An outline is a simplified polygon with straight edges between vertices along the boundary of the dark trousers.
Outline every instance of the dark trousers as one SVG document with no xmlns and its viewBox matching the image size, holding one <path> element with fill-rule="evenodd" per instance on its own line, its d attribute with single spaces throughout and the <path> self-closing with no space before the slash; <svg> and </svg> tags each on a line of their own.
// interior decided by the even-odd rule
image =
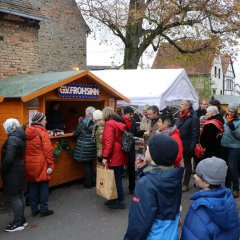
<svg viewBox="0 0 240 240">
<path fill-rule="evenodd" d="M 84 183 L 85 187 L 92 187 L 95 181 L 95 178 L 93 172 L 92 162 L 91 161 L 89 162 L 83 162 L 82 165 L 83 163 L 84 175 Z"/>
<path fill-rule="evenodd" d="M 185 169 L 183 181 L 183 185 L 184 185 L 188 186 L 191 178 L 192 170 L 192 165 L 191 158 L 192 158 L 191 154 L 190 154 L 186 151 L 184 151 L 183 154 L 184 167 Z"/>
<path fill-rule="evenodd" d="M 118 197 L 118 201 L 122 203 L 124 202 L 125 198 L 123 188 L 122 182 L 122 178 L 123 166 L 114 166 L 116 167 L 112 167 L 110 168 L 114 170 L 114 172 L 115 178 L 117 191 Z"/>
<path fill-rule="evenodd" d="M 233 191 L 239 191 L 239 172 L 238 170 L 240 158 L 240 149 L 238 148 L 230 148 L 222 147 L 221 150 L 221 157 L 225 160 L 228 167 L 227 175 L 225 181 L 225 185 L 227 188 L 231 188 L 232 185 Z"/>
<path fill-rule="evenodd" d="M 32 182 L 28 184 L 29 189 L 30 201 L 30 202 L 32 213 L 35 213 L 40 210 L 42 213 L 47 211 L 48 209 L 48 204 L 49 186 L 49 182 L 47 181 L 44 181 L 40 182 Z"/>
<path fill-rule="evenodd" d="M 18 224 L 16 225 L 21 225 L 24 219 L 24 214 L 25 202 L 24 193 L 22 192 L 15 195 L 10 196 L 10 201 L 13 212 L 14 218 L 13 223 Z"/>
<path fill-rule="evenodd" d="M 134 191 L 135 187 L 135 181 L 136 177 L 135 170 L 135 161 L 136 157 L 135 150 L 135 144 L 131 149 L 131 150 L 128 157 L 129 158 L 128 161 L 128 171 L 129 181 L 129 185 L 128 187 L 130 191 Z"/>
</svg>

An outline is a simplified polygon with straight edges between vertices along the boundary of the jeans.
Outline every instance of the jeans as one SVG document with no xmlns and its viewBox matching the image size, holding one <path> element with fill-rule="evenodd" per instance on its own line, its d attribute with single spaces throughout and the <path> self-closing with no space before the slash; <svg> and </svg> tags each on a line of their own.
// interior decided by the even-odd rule
<svg viewBox="0 0 240 240">
<path fill-rule="evenodd" d="M 85 187 L 92 187 L 94 183 L 95 180 L 94 179 L 92 164 L 92 162 L 83 162 L 82 165 L 83 163 L 84 175 L 84 183 Z"/>
<path fill-rule="evenodd" d="M 118 197 L 118 201 L 121 203 L 124 203 L 125 197 L 124 198 L 124 193 L 122 183 L 122 178 L 123 166 L 114 166 L 116 167 L 112 167 L 110 168 L 114 170 L 114 172 L 116 185 Z"/>
<path fill-rule="evenodd" d="M 183 154 L 184 167 L 185 169 L 183 181 L 183 185 L 184 185 L 188 186 L 191 178 L 192 170 L 192 165 L 191 158 L 192 158 L 191 154 L 190 154 L 186 151 L 184 151 Z"/>
<path fill-rule="evenodd" d="M 15 195 L 10 196 L 10 200 L 13 212 L 14 217 L 14 221 L 13 222 L 18 225 L 21 225 L 25 217 L 24 218 L 24 214 L 25 202 L 24 193 L 22 192 Z"/>
<path fill-rule="evenodd" d="M 40 208 L 40 212 L 42 213 L 47 211 L 48 209 L 48 204 L 49 186 L 49 182 L 47 181 L 43 181 L 41 182 L 34 182 L 28 183 L 30 199 L 30 202 L 32 213 L 36 213 L 39 209 Z"/>
<path fill-rule="evenodd" d="M 225 185 L 227 188 L 231 188 L 231 185 L 232 183 L 233 191 L 239 191 L 239 176 L 238 167 L 240 159 L 240 149 L 238 148 L 230 148 L 222 147 L 221 150 L 221 157 L 225 160 L 228 167 L 227 175 L 225 181 Z"/>
</svg>

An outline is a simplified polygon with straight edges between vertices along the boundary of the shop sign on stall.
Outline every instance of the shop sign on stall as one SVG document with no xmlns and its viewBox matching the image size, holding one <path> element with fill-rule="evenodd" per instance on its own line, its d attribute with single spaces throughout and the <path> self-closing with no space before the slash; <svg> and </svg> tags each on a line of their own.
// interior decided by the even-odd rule
<svg viewBox="0 0 240 240">
<path fill-rule="evenodd" d="M 58 89 L 58 93 L 59 97 L 72 98 L 98 98 L 99 96 L 99 89 L 98 85 L 88 84 L 69 83 L 69 84 L 64 85 L 62 86 Z"/>
</svg>

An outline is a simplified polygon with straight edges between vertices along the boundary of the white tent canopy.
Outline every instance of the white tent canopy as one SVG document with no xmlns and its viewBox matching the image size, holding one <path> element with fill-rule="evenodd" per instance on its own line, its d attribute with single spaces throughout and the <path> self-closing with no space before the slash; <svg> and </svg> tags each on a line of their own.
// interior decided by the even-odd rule
<svg viewBox="0 0 240 240">
<path fill-rule="evenodd" d="M 133 105 L 143 106 L 144 105 L 157 105 L 161 110 L 167 106 L 174 106 L 179 105 L 181 100 L 185 99 L 190 100 L 193 104 L 194 109 L 198 109 L 198 103 L 199 99 L 184 69 L 146 69 L 140 70 L 138 69 L 130 70 L 111 70 L 91 71 L 93 74 L 101 79 L 109 85 L 131 100 L 130 104 Z M 120 104 L 127 104 L 123 101 L 119 101 Z"/>
</svg>

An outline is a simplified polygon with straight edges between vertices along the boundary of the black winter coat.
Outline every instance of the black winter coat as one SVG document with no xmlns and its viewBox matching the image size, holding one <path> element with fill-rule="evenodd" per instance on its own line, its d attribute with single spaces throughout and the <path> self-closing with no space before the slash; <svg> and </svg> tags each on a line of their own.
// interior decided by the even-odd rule
<svg viewBox="0 0 240 240">
<path fill-rule="evenodd" d="M 215 156 L 218 156 L 219 158 L 219 152 L 221 140 L 222 135 L 219 134 L 220 132 L 219 128 L 218 128 L 212 123 L 208 124 L 203 125 L 203 129 L 200 138 L 200 142 L 203 148 L 205 148 L 204 158 Z M 221 115 L 219 114 L 217 115 L 212 117 L 207 120 L 209 120 L 216 119 L 222 123 L 223 125 L 224 123 L 224 121 Z"/>
<path fill-rule="evenodd" d="M 4 192 L 10 196 L 15 195 L 24 191 L 25 185 L 25 168 L 24 161 L 26 141 L 26 136 L 24 131 L 22 128 L 18 128 L 9 134 L 7 139 L 2 147 L 1 158 L 2 156 L 1 165 L 1 172 L 3 184 L 3 188 Z"/>
<path fill-rule="evenodd" d="M 77 141 L 76 148 L 74 152 L 73 157 L 76 161 L 85 162 L 96 160 L 97 158 L 96 142 L 93 140 L 92 136 L 93 128 L 94 124 L 92 118 L 86 117 L 84 119 L 80 121 L 80 122 L 76 128 L 74 134 L 78 136 Z"/>
<path fill-rule="evenodd" d="M 183 145 L 184 154 L 189 154 L 193 156 L 194 152 L 194 149 L 199 140 L 200 130 L 200 123 L 199 119 L 194 111 L 191 111 L 189 116 L 185 116 L 185 118 L 181 122 L 179 117 L 176 121 L 176 125 L 180 132 L 180 137 L 182 141 Z"/>
</svg>

